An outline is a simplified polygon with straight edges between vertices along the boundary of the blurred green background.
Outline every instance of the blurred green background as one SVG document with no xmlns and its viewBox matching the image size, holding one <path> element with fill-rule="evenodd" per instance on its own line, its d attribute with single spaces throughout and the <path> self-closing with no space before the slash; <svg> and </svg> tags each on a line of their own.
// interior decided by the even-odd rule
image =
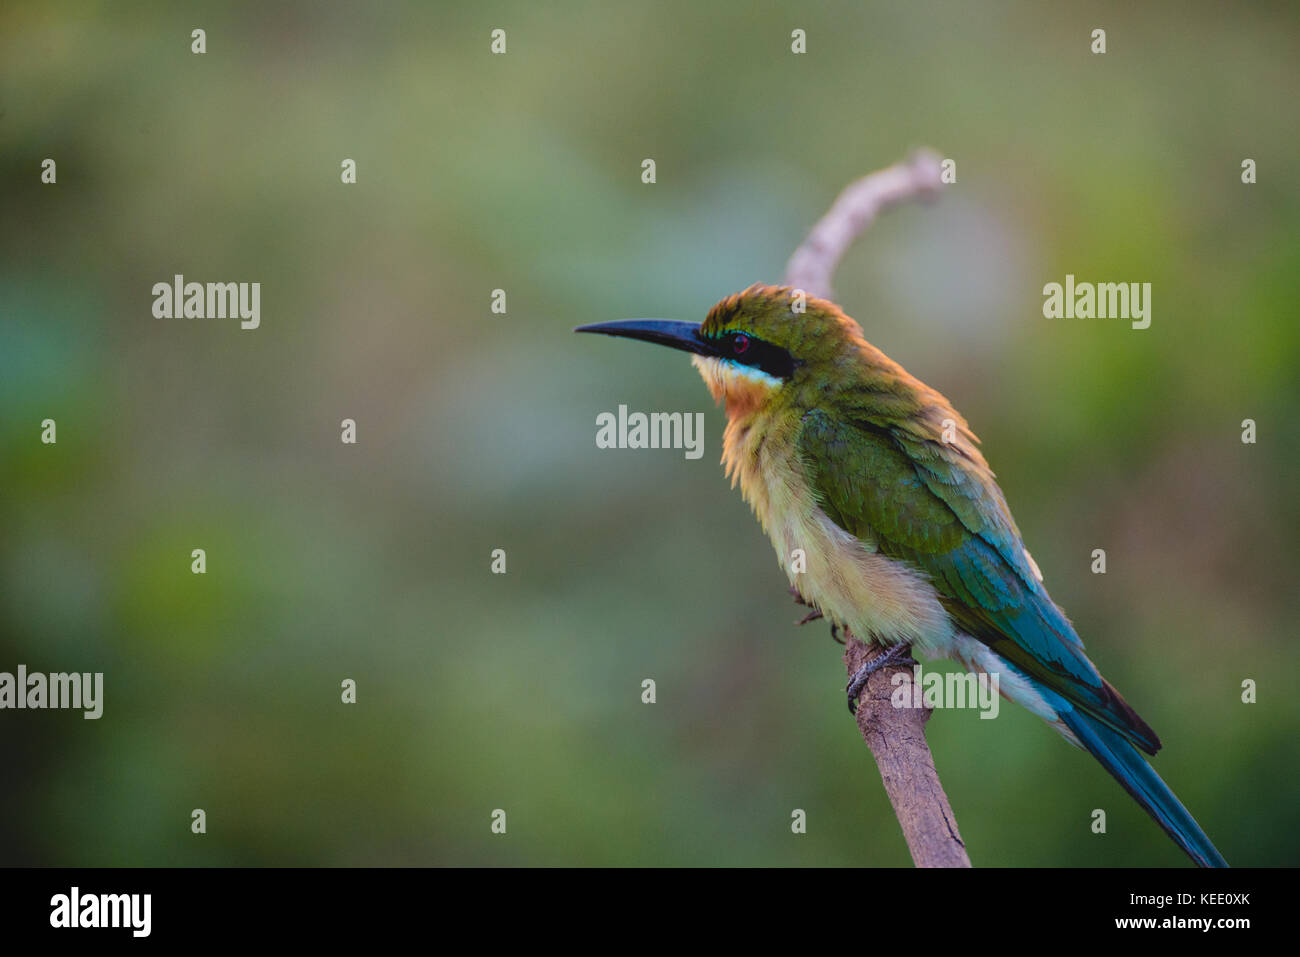
<svg viewBox="0 0 1300 957">
<path fill-rule="evenodd" d="M 876 345 L 951 398 L 979 434 L 1034 555 L 1102 670 L 1165 739 L 1156 766 L 1235 865 L 1300 863 L 1296 509 L 1300 137 L 1295 120 L 1300 20 L 1293 3 L 1100 6 L 833 3 L 129 4 L 7 3 L 0 15 L 0 190 L 0 669 L 104 671 L 105 714 L 96 722 L 72 712 L 0 712 L 0 862 L 8 864 L 905 865 L 910 861 L 873 763 L 843 705 L 844 666 L 823 622 L 801 628 L 770 545 L 717 464 L 723 419 L 683 356 L 569 333 L 574 324 L 626 316 L 697 318 L 726 293 L 781 277 L 787 257 L 845 184 L 926 144 L 957 161 L 958 181 L 934 204 L 891 211 L 850 252 L 836 274 L 836 296 Z M 928 738 L 976 865 L 1179 865 L 1184 857 L 1089 757 L 1010 705 L 992 722 L 968 712 L 935 714 Z M 1069 272 L 1081 280 L 1153 282 L 1153 325 L 1042 318 L 1042 286 Z M 597 450 L 595 416 L 624 403 L 634 410 L 706 411 L 706 452 Z M 262 324 L 152 318 L 152 285 L 178 273 L 197 281 L 261 281 Z M 190 574 L 191 548 L 207 549 L 207 575 Z M 507 549 L 508 574 L 490 574 L 491 549 Z M 206 809 L 208 834 L 190 834 L 190 809 Z M 43 158 L 57 159 L 58 185 L 39 183 Z M 506 55 L 489 54 L 490 30 L 507 30 Z M 358 704 L 339 703 L 342 679 L 358 681 Z M 1259 681 L 1258 704 L 1240 703 L 1242 679 Z M 1107 549 L 1108 574 L 1090 574 L 1092 549 Z M 494 808 L 508 811 L 508 835 L 489 833 Z M 1108 53 L 1089 52 L 1092 28 L 1107 29 Z M 339 443 L 345 417 L 358 421 L 358 445 Z M 790 834 L 792 809 L 808 811 L 808 834 Z M 1095 807 L 1110 813 L 1106 836 L 1088 829 Z M 1244 157 L 1258 161 L 1258 184 L 1239 182 Z M 38 441 L 45 417 L 57 420 L 57 446 Z M 508 314 L 489 312 L 492 289 L 507 290 Z M 793 28 L 807 30 L 808 54 L 789 52 Z M 357 160 L 358 183 L 340 184 L 342 159 Z M 191 29 L 207 30 L 207 54 L 191 54 Z M 1258 444 L 1240 442 L 1242 419 L 1257 420 Z M 639 701 L 645 677 L 657 680 L 658 704 Z M 658 183 L 640 182 L 645 157 L 657 160 Z"/>
</svg>

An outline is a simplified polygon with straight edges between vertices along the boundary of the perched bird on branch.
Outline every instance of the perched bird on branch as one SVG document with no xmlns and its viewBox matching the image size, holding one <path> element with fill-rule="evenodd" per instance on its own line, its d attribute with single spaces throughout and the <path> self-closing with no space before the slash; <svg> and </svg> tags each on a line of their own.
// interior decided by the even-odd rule
<svg viewBox="0 0 1300 957">
<path fill-rule="evenodd" d="M 997 675 L 1001 692 L 1047 721 L 1069 741 L 1088 750 L 1198 865 L 1226 867 L 1225 859 L 1139 752 L 1154 755 L 1161 746 L 1157 735 L 1098 672 L 1064 613 L 1052 602 L 970 427 L 941 394 L 919 381 L 865 340 L 860 326 L 832 303 L 787 287 L 755 285 L 714 305 L 703 323 L 658 319 L 628 319 L 583 326 L 575 331 L 634 338 L 688 352 L 715 399 L 726 404 L 723 462 L 774 543 L 780 562 L 802 597 L 834 623 L 890 649 L 856 673 L 847 688 L 851 706 L 870 673 L 915 650 L 927 657 L 953 659 L 973 671 Z M 793 566 L 797 549 L 807 564 L 801 571 Z"/>
</svg>

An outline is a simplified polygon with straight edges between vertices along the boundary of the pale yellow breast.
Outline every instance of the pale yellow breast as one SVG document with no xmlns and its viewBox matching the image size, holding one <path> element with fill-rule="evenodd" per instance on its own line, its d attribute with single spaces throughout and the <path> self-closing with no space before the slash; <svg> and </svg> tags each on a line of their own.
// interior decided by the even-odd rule
<svg viewBox="0 0 1300 957">
<path fill-rule="evenodd" d="M 770 404 L 755 396 L 753 383 L 727 381 L 725 370 L 710 370 L 721 382 L 710 382 L 711 390 L 727 399 L 728 424 L 724 434 L 723 463 L 734 487 L 737 483 L 774 545 L 782 568 L 801 595 L 833 620 L 847 625 L 860 639 L 874 638 L 886 645 L 905 640 L 926 656 L 947 657 L 953 649 L 954 631 L 933 587 L 920 571 L 878 553 L 874 542 L 859 540 L 836 525 L 819 506 L 794 449 L 800 418 L 796 411 L 771 411 Z M 745 400 L 733 404 L 730 399 L 743 395 Z"/>
</svg>

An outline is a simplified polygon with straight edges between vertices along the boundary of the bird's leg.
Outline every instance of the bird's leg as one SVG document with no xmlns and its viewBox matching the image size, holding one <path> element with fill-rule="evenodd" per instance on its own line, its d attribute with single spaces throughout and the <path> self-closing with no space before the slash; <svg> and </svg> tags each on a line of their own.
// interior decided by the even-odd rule
<svg viewBox="0 0 1300 957">
<path fill-rule="evenodd" d="M 796 622 L 796 625 L 802 625 L 823 617 L 823 613 L 804 598 L 797 588 L 791 584 L 789 591 L 796 603 L 812 609 L 800 620 Z"/>
<path fill-rule="evenodd" d="M 908 659 L 911 651 L 910 645 L 904 642 L 900 642 L 861 666 L 849 681 L 846 691 L 850 713 L 856 715 L 856 701 L 871 675 L 882 668 Z"/>
</svg>

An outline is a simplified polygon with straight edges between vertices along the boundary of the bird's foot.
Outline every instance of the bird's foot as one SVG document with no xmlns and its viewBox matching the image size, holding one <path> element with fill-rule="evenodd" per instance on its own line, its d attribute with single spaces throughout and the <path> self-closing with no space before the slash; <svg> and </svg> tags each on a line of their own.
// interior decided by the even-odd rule
<svg viewBox="0 0 1300 957">
<path fill-rule="evenodd" d="M 856 715 L 856 705 L 857 699 L 871 675 L 882 668 L 908 660 L 912 647 L 906 643 L 898 643 L 861 666 L 849 681 L 846 690 L 849 712 Z"/>
<path fill-rule="evenodd" d="M 823 614 L 821 610 L 817 609 L 813 604 L 806 600 L 795 586 L 791 585 L 788 589 L 794 600 L 798 604 L 811 609 L 802 619 L 796 622 L 796 625 L 802 625 L 822 618 Z"/>
</svg>

